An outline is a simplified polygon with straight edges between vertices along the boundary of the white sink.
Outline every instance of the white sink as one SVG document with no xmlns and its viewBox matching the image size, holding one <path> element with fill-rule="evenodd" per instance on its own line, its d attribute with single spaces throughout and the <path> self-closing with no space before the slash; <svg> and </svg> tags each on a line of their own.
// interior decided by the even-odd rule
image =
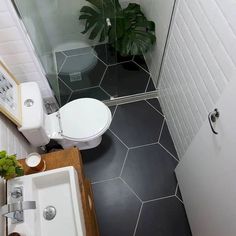
<svg viewBox="0 0 236 236">
<path fill-rule="evenodd" d="M 73 167 L 66 167 L 32 175 L 15 178 L 15 179 L 8 181 L 7 185 L 8 203 L 12 203 L 12 198 L 10 194 L 15 187 L 23 186 L 23 201 L 36 201 L 36 210 L 24 210 L 24 222 L 22 223 L 13 224 L 10 219 L 8 222 L 8 227 L 9 233 L 13 232 L 17 232 L 24 236 L 50 236 L 54 235 L 61 236 L 84 236 L 86 235 L 82 205 L 77 173 Z M 53 206 L 56 210 L 56 216 L 51 220 L 46 220 L 43 215 L 44 209 L 49 206 Z"/>
</svg>

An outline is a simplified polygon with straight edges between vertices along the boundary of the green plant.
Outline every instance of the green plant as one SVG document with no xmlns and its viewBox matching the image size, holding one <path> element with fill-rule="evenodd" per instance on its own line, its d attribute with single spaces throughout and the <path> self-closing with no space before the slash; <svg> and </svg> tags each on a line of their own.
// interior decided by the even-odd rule
<svg viewBox="0 0 236 236">
<path fill-rule="evenodd" d="M 127 7 L 123 9 L 120 4 L 118 0 L 86 0 L 93 6 L 85 6 L 80 9 L 81 14 L 79 19 L 85 21 L 85 28 L 83 34 L 89 33 L 89 39 L 93 40 L 98 37 L 99 42 L 103 42 L 107 40 L 121 55 L 141 55 L 147 52 L 156 41 L 155 30 L 155 23 L 152 21 L 148 21 L 141 9 L 139 4 L 131 3 Z M 111 23 L 110 27 L 107 23 L 108 18 Z"/>
<path fill-rule="evenodd" d="M 16 159 L 16 155 L 8 155 L 6 151 L 0 151 L 0 175 L 1 177 L 6 179 L 7 180 L 18 176 L 22 176 L 24 173 L 24 172 L 18 161 Z"/>
</svg>

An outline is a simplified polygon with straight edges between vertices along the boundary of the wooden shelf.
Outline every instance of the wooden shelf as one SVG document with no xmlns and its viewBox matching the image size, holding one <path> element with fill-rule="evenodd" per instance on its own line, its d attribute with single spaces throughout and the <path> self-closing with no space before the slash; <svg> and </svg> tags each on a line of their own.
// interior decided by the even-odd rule
<svg viewBox="0 0 236 236">
<path fill-rule="evenodd" d="M 72 166 L 77 170 L 78 176 L 80 186 L 82 201 L 85 220 L 86 232 L 86 236 L 99 236 L 98 224 L 97 224 L 95 211 L 92 190 L 91 185 L 89 181 L 85 177 L 83 171 L 83 166 L 80 151 L 76 148 L 66 149 L 61 151 L 44 154 L 42 156 L 46 163 L 46 171 L 49 170 L 70 166 Z M 23 160 L 19 160 L 23 167 L 26 175 L 38 173 L 29 168 L 25 163 L 25 159 L 21 159 Z"/>
</svg>

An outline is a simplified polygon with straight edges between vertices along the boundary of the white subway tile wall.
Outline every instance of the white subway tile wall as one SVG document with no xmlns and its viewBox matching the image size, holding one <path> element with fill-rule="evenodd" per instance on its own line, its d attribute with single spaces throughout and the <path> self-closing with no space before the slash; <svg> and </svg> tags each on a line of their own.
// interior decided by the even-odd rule
<svg viewBox="0 0 236 236">
<path fill-rule="evenodd" d="M 28 40 L 26 33 L 21 26 L 18 18 L 12 5 L 10 0 L 0 0 L 0 56 L 9 69 L 20 82 L 33 81 L 37 82 L 39 84 L 42 94 L 44 98 L 49 98 L 53 96 L 50 88 L 46 78 L 43 73 L 36 57 L 33 48 Z"/>
<path fill-rule="evenodd" d="M 178 4 L 176 10 L 170 37 L 159 84 L 160 102 L 167 119 L 168 126 L 175 143 L 180 158 L 182 157 L 203 123 L 207 118 L 208 114 L 214 107 L 226 85 L 232 79 L 236 79 L 236 0 L 178 0 Z"/>
<path fill-rule="evenodd" d="M 12 72 L 20 82 L 29 81 L 34 81 L 39 82 L 42 93 L 44 97 L 51 97 L 52 94 L 46 79 L 40 70 L 39 65 L 37 65 L 35 56 L 32 49 L 26 42 L 26 38 L 23 32 L 19 29 L 19 25 L 17 22 L 17 18 L 14 18 L 14 12 L 12 13 L 12 9 L 9 8 L 10 1 L 7 3 L 8 0 L 0 0 L 0 56 Z M 0 150 L 5 150 L 11 154 L 17 154 L 17 157 L 20 158 L 25 157 L 28 153 L 32 151 L 32 148 L 25 139 L 18 131 L 16 127 L 6 118 L 0 113 Z M 4 204 L 4 186 L 3 181 L 4 180 L 0 179 L 0 206 Z M 0 235 L 4 235 L 4 220 L 1 216 L 0 223 Z"/>
</svg>

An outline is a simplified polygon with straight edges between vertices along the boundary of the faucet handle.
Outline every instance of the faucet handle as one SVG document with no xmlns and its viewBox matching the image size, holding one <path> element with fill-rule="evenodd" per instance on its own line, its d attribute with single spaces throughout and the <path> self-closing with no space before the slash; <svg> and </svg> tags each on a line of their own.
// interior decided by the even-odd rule
<svg viewBox="0 0 236 236">
<path fill-rule="evenodd" d="M 5 205 L 1 207 L 1 214 L 4 215 L 8 214 L 9 213 L 17 211 L 21 211 L 31 209 L 36 209 L 36 202 L 34 201 L 19 201 L 19 202 L 8 204 Z"/>
<path fill-rule="evenodd" d="M 23 196 L 22 189 L 21 187 L 15 187 L 11 193 L 10 194 L 12 198 L 17 199 Z"/>
</svg>

